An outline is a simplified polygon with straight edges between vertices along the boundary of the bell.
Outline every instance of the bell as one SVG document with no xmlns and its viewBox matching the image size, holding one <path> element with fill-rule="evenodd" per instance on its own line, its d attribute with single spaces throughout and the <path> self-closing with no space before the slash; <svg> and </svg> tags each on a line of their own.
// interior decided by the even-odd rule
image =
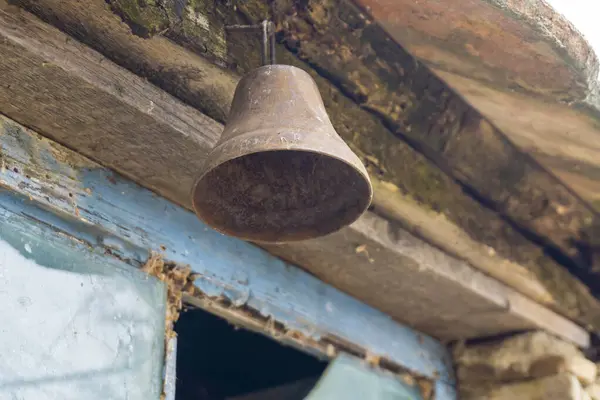
<svg viewBox="0 0 600 400">
<path fill-rule="evenodd" d="M 359 159 L 336 133 L 329 119 L 316 84 L 309 74 L 298 68 L 286 65 L 267 65 L 252 71 L 241 80 L 236 89 L 228 121 L 219 141 L 206 160 L 203 172 L 193 188 L 193 206 L 199 218 L 222 233 L 254 242 L 279 243 L 314 238 L 334 232 L 356 220 L 368 207 L 372 198 L 372 188 L 366 169 Z"/>
</svg>

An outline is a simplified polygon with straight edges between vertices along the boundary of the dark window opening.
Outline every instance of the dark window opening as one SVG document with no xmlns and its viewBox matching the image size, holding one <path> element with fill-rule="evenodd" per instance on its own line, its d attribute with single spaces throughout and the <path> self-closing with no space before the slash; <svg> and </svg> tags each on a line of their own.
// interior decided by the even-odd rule
<svg viewBox="0 0 600 400">
<path fill-rule="evenodd" d="M 288 400 L 300 400 L 305 397 L 324 371 L 327 363 L 291 347 L 285 346 L 265 336 L 241 329 L 237 329 L 226 321 L 199 309 L 185 311 L 176 324 L 175 329 L 178 336 L 176 400 L 268 400 L 278 398 L 284 398 Z"/>
</svg>

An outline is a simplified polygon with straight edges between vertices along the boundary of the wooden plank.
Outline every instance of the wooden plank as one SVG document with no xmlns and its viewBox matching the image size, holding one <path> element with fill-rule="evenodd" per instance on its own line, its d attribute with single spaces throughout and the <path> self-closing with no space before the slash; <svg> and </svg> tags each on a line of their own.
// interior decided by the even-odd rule
<svg viewBox="0 0 600 400">
<path fill-rule="evenodd" d="M 305 328 L 298 319 L 290 320 L 286 313 L 269 304 L 265 312 L 263 302 L 251 300 L 257 296 L 270 296 L 286 287 L 285 296 L 297 296 L 305 291 L 304 273 L 281 262 L 249 244 L 217 234 L 199 221 L 193 214 L 122 178 L 77 154 L 62 147 L 3 117 L 0 121 L 3 170 L 1 184 L 41 204 L 66 214 L 88 225 L 101 227 L 111 239 L 103 239 L 103 244 L 119 254 L 130 248 L 140 248 L 162 251 L 167 259 L 179 263 L 188 263 L 206 278 L 197 281 L 198 287 L 211 298 L 226 292 L 232 304 L 247 304 L 285 323 L 289 328 L 306 332 Z M 311 271 L 324 280 L 334 279 L 344 288 L 371 294 L 365 301 L 375 301 L 395 318 L 439 338 L 452 339 L 485 336 L 525 329 L 542 328 L 584 347 L 589 345 L 589 335 L 584 329 L 458 260 L 448 256 L 407 232 L 400 227 L 373 214 L 368 214 L 350 227 L 325 238 L 279 247 L 300 264 L 321 265 L 320 271 Z M 327 295 L 325 299 L 317 296 L 305 305 L 295 302 L 294 309 L 305 317 L 318 318 L 332 333 L 340 330 L 328 316 L 338 313 L 338 305 L 329 301 L 343 295 L 313 277 Z M 382 315 L 374 320 L 356 318 L 346 322 L 376 338 L 381 326 L 394 323 Z M 262 261 L 250 272 L 246 267 L 249 257 L 259 257 Z M 218 274 L 202 269 L 215 262 L 225 269 Z M 260 279 L 261 275 L 274 277 L 266 283 Z M 212 249 L 220 246 L 222 250 L 218 257 Z M 376 353 L 381 352 L 371 345 L 364 347 Z M 140 259 L 139 253 L 122 257 Z M 255 282 L 251 291 L 246 282 Z M 364 289 L 377 287 L 379 292 Z M 319 333 L 308 337 L 320 337 Z"/>
<path fill-rule="evenodd" d="M 363 107 L 381 115 L 393 132 L 407 140 L 458 181 L 469 191 L 532 238 L 545 246 L 575 274 L 595 289 L 598 281 L 593 266 L 597 247 L 592 239 L 600 221 L 598 214 L 585 202 L 529 156 L 520 151 L 504 134 L 400 46 L 377 24 L 345 0 L 323 4 L 317 0 L 278 11 L 290 40 L 286 42 L 305 59 L 327 72 L 355 98 L 363 98 L 359 102 Z M 361 54 L 363 50 L 370 55 L 349 63 L 342 53 L 334 50 L 341 47 L 352 49 Z M 337 19 L 332 17 L 340 8 L 347 11 Z M 397 73 L 396 65 L 402 65 L 402 70 Z M 370 48 L 365 48 L 364 42 L 370 43 Z M 304 24 L 314 27 L 308 30 Z"/>
<path fill-rule="evenodd" d="M 390 36 L 423 62 L 434 69 L 435 73 L 456 90 L 521 148 L 534 157 L 590 202 L 600 201 L 600 179 L 597 172 L 600 167 L 600 149 L 593 145 L 600 135 L 598 110 L 600 106 L 598 78 L 599 62 L 596 54 L 584 36 L 563 16 L 543 0 L 519 1 L 481 0 L 418 3 L 407 0 L 356 0 Z M 431 24 L 432 18 L 446 21 L 443 25 Z M 563 174 L 570 171 L 568 179 Z"/>
<path fill-rule="evenodd" d="M 408 141 L 437 165 L 503 216 L 572 262 L 572 272 L 593 283 L 597 281 L 593 273 L 594 251 L 589 231 L 600 223 L 600 216 L 589 205 L 530 157 L 519 150 L 505 135 L 402 47 L 377 23 L 348 0 L 323 2 L 314 0 L 301 3 L 282 3 L 273 8 L 274 17 L 285 29 L 281 32 L 286 38 L 286 44 L 303 58 L 331 76 L 364 108 L 380 116 L 395 134 Z M 356 58 L 335 49 L 346 48 L 350 54 L 365 54 Z M 401 5 L 395 12 L 403 14 Z"/>
<path fill-rule="evenodd" d="M 433 70 L 454 89 L 464 95 L 466 99 L 501 130 L 513 142 L 523 151 L 530 155 L 560 179 L 565 184 L 589 202 L 596 212 L 600 211 L 600 149 L 595 144 L 600 136 L 600 114 L 596 107 L 579 101 L 570 107 L 562 103 L 558 103 L 527 93 L 508 91 L 477 80 L 467 78 L 453 71 L 447 71 L 438 67 Z M 520 118 L 506 118 L 507 115 L 518 115 Z"/>
<path fill-rule="evenodd" d="M 131 171 L 150 188 L 170 192 L 176 199 L 187 199 L 192 178 L 202 165 L 205 156 L 221 134 L 222 127 L 209 118 L 169 96 L 154 86 L 110 62 L 96 52 L 88 51 L 67 37 L 54 34 L 51 47 L 38 40 L 30 40 L 22 29 L 14 29 L 20 18 L 18 13 L 11 16 L 11 24 L 6 18 L 10 16 L 2 10 L 0 28 L 2 36 L 11 39 L 2 43 L 2 60 L 1 75 L 9 82 L 0 93 L 2 110 L 19 120 L 26 120 L 27 124 L 48 132 L 62 131 L 68 134 L 67 142 L 68 146 L 94 155 L 120 171 Z M 50 33 L 42 23 L 26 27 L 33 37 L 41 38 Z M 179 157 L 164 164 L 162 154 L 186 155 L 192 148 L 195 152 L 193 157 Z M 20 69 L 28 71 L 27 82 L 17 86 L 18 78 L 13 74 Z M 21 55 L 24 49 L 34 55 L 24 63 Z M 147 160 L 156 160 L 160 164 L 152 169 L 146 166 Z M 74 72 L 78 79 L 66 79 L 69 72 Z M 181 182 L 173 176 L 186 176 L 188 181 Z M 130 133 L 116 135 L 115 132 Z"/>
<path fill-rule="evenodd" d="M 197 304 L 205 304 L 207 308 L 238 315 L 238 321 L 252 320 L 261 331 L 312 349 L 321 355 L 331 357 L 338 343 L 344 343 L 364 354 L 378 355 L 391 363 L 408 369 L 424 377 L 440 379 L 449 384 L 453 383 L 451 361 L 445 347 L 437 341 L 396 322 L 386 315 L 356 300 L 292 265 L 287 264 L 251 244 L 219 234 L 203 224 L 188 211 L 61 146 L 3 118 L 0 129 L 3 167 L 0 173 L 0 205 L 5 223 L 21 226 L 35 221 L 42 237 L 49 241 L 67 242 L 75 250 L 80 249 L 91 257 L 108 254 L 114 256 L 115 260 L 139 267 L 145 263 L 151 251 L 161 253 L 166 261 L 190 266 L 197 275 L 195 284 L 199 291 L 193 297 Z"/>
<path fill-rule="evenodd" d="M 451 257 L 423 242 L 396 224 L 372 214 L 367 214 L 349 228 L 317 241 L 307 241 L 295 246 L 293 250 L 282 246 L 287 257 L 294 253 L 292 261 L 300 265 L 323 265 L 316 275 L 325 281 L 336 280 L 343 287 L 359 288 L 362 294 L 368 292 L 367 288 L 378 287 L 378 291 L 362 296 L 367 303 L 376 300 L 384 310 L 396 310 L 395 314 L 415 328 L 443 339 L 478 337 L 536 328 L 546 329 L 560 335 L 569 332 L 575 333 L 572 323 L 515 291 L 475 270 L 465 263 Z M 354 268 L 370 272 L 369 274 L 347 273 Z M 396 293 L 398 296 L 381 297 L 380 292 Z M 402 305 L 399 304 L 398 298 L 402 298 Z"/>
<path fill-rule="evenodd" d="M 555 299 L 552 293 L 536 276 L 531 270 L 515 262 L 498 255 L 493 247 L 487 246 L 475 240 L 441 214 L 435 214 L 422 207 L 413 199 L 405 195 L 395 185 L 371 177 L 375 195 L 374 204 L 377 214 L 389 220 L 402 222 L 403 227 L 416 236 L 424 238 L 434 246 L 452 256 L 463 260 L 483 272 L 541 304 L 552 305 L 560 302 Z"/>
<path fill-rule="evenodd" d="M 144 93 L 148 84 L 132 75 L 126 80 L 116 77 L 117 87 L 110 86 L 114 66 L 106 59 L 25 13 L 4 5 L 3 20 L 8 49 L 3 51 L 14 56 L 5 62 L 3 72 L 7 79 L 26 83 L 9 87 L 0 108 L 11 117 L 135 180 L 180 204 L 189 207 L 188 193 L 194 176 L 219 124 L 174 129 L 160 121 L 152 121 L 148 112 L 152 99 L 121 99 L 118 93 Z M 585 286 L 547 253 L 545 248 L 514 224 L 469 196 L 463 188 L 404 142 L 398 139 L 371 113 L 359 106 L 330 82 L 286 51 L 279 51 L 281 61 L 303 67 L 316 79 L 333 122 L 340 135 L 364 158 L 373 177 L 385 183 L 375 195 L 375 211 L 387 217 L 398 218 L 412 230 L 438 246 L 536 300 L 554 308 L 565 315 L 591 325 L 600 324 L 598 303 Z M 99 0 L 80 3 L 44 0 L 36 3 L 21 2 L 41 16 L 175 95 L 221 121 L 225 118 L 238 75 L 225 70 L 157 35 L 148 39 L 131 35 L 130 29 Z M 226 63 L 216 43 L 224 40 L 222 26 L 230 16 L 228 7 L 200 16 L 208 18 L 210 30 L 198 25 L 194 31 L 187 31 L 188 45 L 193 42 L 216 62 Z M 244 37 L 243 41 L 228 38 L 229 52 L 237 55 L 238 68 L 242 71 L 256 64 L 257 52 Z M 252 17 L 251 8 L 261 2 L 246 2 L 237 8 Z M 360 298 L 378 291 L 370 289 L 363 293 L 349 287 L 342 288 Z M 417 218 L 408 210 L 417 206 L 426 211 Z M 321 265 L 302 265 L 310 271 L 320 271 Z M 172 40 L 181 40 L 181 35 L 173 33 Z M 38 56 L 43 53 L 52 63 Z M 180 139 L 181 132 L 190 134 Z M 381 297 L 393 295 L 380 293 Z"/>
</svg>

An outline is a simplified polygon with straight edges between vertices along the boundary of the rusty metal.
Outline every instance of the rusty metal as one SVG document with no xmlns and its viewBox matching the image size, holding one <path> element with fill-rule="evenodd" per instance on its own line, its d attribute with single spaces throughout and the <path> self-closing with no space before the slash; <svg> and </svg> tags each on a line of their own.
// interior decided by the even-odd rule
<svg viewBox="0 0 600 400">
<path fill-rule="evenodd" d="M 221 138 L 207 159 L 203 172 L 193 188 L 193 206 L 199 218 L 222 233 L 252 241 L 276 243 L 303 240 L 329 234 L 355 221 L 368 207 L 372 198 L 372 188 L 365 168 L 359 159 L 336 133 L 325 110 L 318 88 L 308 73 L 296 67 L 283 65 L 267 65 L 250 72 L 240 82 L 236 90 L 229 118 Z"/>
</svg>

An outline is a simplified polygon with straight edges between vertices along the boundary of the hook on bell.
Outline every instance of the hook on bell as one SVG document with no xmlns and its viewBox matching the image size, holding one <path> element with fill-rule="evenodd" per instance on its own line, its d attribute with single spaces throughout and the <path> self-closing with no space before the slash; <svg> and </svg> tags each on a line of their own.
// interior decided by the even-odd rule
<svg viewBox="0 0 600 400">
<path fill-rule="evenodd" d="M 222 233 L 251 241 L 277 243 L 309 239 L 332 233 L 353 222 L 368 208 L 372 198 L 372 188 L 366 169 L 359 159 L 336 133 L 329 119 L 316 84 L 309 74 L 298 68 L 286 65 L 266 65 L 247 73 L 237 86 L 226 126 L 219 141 L 207 158 L 201 175 L 194 186 L 192 197 L 194 209 L 199 218 Z"/>
</svg>

